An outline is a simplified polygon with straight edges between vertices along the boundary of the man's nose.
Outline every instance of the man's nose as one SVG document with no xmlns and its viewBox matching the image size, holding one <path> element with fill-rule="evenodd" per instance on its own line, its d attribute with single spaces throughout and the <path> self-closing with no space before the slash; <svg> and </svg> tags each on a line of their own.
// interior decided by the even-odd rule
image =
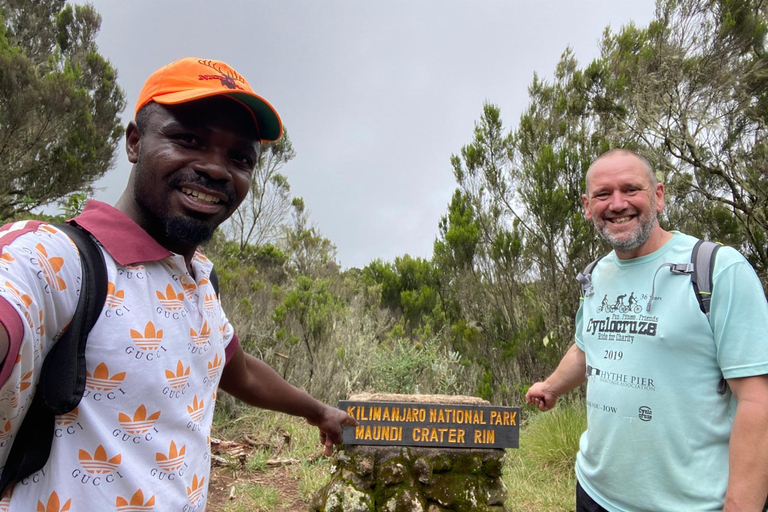
<svg viewBox="0 0 768 512">
<path fill-rule="evenodd" d="M 620 191 L 614 191 L 610 198 L 609 205 L 608 205 L 611 210 L 617 211 L 622 210 L 626 208 L 628 203 L 624 194 Z"/>
<path fill-rule="evenodd" d="M 194 163 L 193 168 L 196 172 L 205 174 L 214 180 L 219 180 L 230 181 L 232 178 L 229 167 L 230 161 L 225 151 L 215 148 L 211 148 L 201 153 L 199 157 Z"/>
</svg>

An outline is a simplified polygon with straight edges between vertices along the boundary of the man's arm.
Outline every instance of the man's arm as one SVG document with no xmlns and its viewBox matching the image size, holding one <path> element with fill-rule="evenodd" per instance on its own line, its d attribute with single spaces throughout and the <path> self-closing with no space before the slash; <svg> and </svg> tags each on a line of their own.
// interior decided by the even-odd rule
<svg viewBox="0 0 768 512">
<path fill-rule="evenodd" d="M 562 359 L 555 371 L 544 381 L 533 384 L 526 394 L 526 400 L 527 404 L 535 403 L 541 411 L 548 411 L 554 407 L 559 396 L 574 389 L 586 381 L 586 365 L 584 352 L 574 343 Z"/>
<path fill-rule="evenodd" d="M 325 456 L 332 454 L 333 445 L 342 443 L 342 429 L 343 425 L 356 426 L 357 422 L 345 412 L 322 403 L 303 391 L 288 383 L 271 368 L 260 360 L 244 352 L 239 344 L 230 360 L 224 369 L 219 387 L 239 399 L 251 405 L 306 418 L 307 422 L 320 428 L 320 441 L 325 447 Z"/>
<path fill-rule="evenodd" d="M 729 451 L 729 475 L 724 512 L 761 512 L 768 496 L 768 423 L 768 374 L 746 378 L 728 379 L 729 386 L 738 402 L 732 429 Z"/>
</svg>

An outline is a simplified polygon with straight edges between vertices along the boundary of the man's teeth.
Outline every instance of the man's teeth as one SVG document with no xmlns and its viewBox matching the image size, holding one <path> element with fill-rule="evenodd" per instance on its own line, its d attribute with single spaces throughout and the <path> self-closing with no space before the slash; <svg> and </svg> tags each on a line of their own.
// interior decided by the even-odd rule
<svg viewBox="0 0 768 512">
<path fill-rule="evenodd" d="M 631 220 L 631 217 L 623 217 L 619 218 L 615 218 L 611 220 L 612 223 L 617 224 L 622 224 Z"/>
<path fill-rule="evenodd" d="M 194 197 L 198 199 L 212 204 L 216 204 L 220 202 L 220 199 L 204 193 L 184 187 L 181 188 L 182 192 L 186 194 Z"/>
</svg>

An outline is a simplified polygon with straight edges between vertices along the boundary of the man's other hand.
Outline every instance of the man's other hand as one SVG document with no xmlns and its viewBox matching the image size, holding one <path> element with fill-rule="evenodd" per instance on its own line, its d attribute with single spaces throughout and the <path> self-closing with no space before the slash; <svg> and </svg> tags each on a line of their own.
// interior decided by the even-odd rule
<svg viewBox="0 0 768 512">
<path fill-rule="evenodd" d="M 339 409 L 326 405 L 318 422 L 307 420 L 310 425 L 317 426 L 320 431 L 320 442 L 324 447 L 323 455 L 327 457 L 333 454 L 333 444 L 342 444 L 343 436 L 343 425 L 355 427 L 359 425 L 355 419 L 345 412 Z"/>
</svg>

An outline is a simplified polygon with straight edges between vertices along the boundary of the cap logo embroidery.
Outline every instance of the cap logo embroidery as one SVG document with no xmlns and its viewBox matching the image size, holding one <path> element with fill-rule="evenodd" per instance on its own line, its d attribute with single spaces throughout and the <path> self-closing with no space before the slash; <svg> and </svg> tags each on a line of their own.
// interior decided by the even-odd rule
<svg viewBox="0 0 768 512">
<path fill-rule="evenodd" d="M 204 80 L 219 79 L 222 86 L 226 87 L 233 90 L 243 90 L 245 89 L 236 82 L 244 83 L 245 82 L 244 78 L 233 70 L 224 68 L 221 64 L 214 61 L 201 59 L 197 62 L 216 71 L 220 74 L 218 75 L 199 75 L 199 80 Z"/>
</svg>

